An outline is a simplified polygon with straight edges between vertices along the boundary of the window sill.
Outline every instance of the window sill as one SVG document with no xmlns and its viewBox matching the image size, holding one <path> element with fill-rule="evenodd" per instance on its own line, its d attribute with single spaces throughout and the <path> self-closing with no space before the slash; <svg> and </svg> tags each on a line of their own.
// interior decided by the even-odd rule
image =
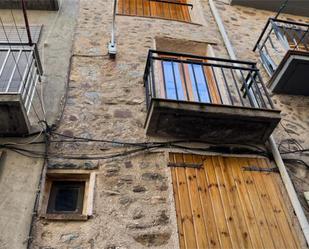
<svg viewBox="0 0 309 249">
<path fill-rule="evenodd" d="M 161 20 L 172 21 L 188 24 L 199 26 L 203 26 L 203 25 L 198 23 L 185 21 L 173 19 L 164 18 L 164 17 L 148 16 L 142 16 L 136 15 L 124 14 L 118 13 L 115 15 L 120 16 L 135 17 L 140 18 L 144 18 L 157 19 Z"/>
<path fill-rule="evenodd" d="M 67 221 L 85 221 L 89 219 L 89 217 L 88 215 L 78 214 L 45 214 L 41 216 L 41 217 L 48 220 L 52 220 Z"/>
</svg>

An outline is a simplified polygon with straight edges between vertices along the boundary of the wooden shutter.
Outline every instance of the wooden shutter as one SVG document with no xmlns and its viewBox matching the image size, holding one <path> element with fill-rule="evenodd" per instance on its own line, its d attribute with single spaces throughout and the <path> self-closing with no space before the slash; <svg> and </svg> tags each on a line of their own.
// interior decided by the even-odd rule
<svg viewBox="0 0 309 249">
<path fill-rule="evenodd" d="M 170 154 L 170 162 L 174 165 L 179 164 L 181 167 L 171 167 L 180 245 L 180 249 L 199 249 L 214 248 L 231 249 L 248 248 L 265 249 L 300 248 L 300 241 L 291 222 L 291 215 L 282 196 L 279 186 L 279 176 L 275 173 L 251 171 L 244 171 L 243 167 L 253 166 L 267 170 L 270 166 L 267 159 L 240 158 L 236 157 L 204 156 L 185 154 Z M 190 167 L 191 164 L 202 164 L 201 168 L 182 167 L 187 163 Z"/>
<path fill-rule="evenodd" d="M 137 16 L 154 17 L 175 20 L 190 22 L 191 20 L 189 10 L 190 6 L 180 5 L 176 3 L 186 3 L 186 0 L 165 0 L 164 2 L 153 0 L 118 0 L 118 13 L 120 14 Z"/>
</svg>

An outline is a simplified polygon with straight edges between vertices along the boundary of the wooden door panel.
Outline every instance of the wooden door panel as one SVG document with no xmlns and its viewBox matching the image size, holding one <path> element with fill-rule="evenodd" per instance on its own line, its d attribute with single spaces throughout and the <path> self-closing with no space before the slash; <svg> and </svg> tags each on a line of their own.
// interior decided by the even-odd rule
<svg viewBox="0 0 309 249">
<path fill-rule="evenodd" d="M 171 167 L 172 177 L 180 245 L 181 249 L 229 248 L 233 249 L 246 248 L 264 249 L 301 248 L 299 238 L 296 232 L 291 219 L 292 214 L 288 209 L 284 200 L 280 193 L 276 173 L 248 171 L 244 171 L 243 167 L 250 166 L 256 166 L 262 168 L 270 168 L 268 160 L 261 158 L 246 158 L 211 156 L 201 156 L 189 154 L 171 153 L 170 158 L 171 163 L 202 163 L 202 168 Z"/>
</svg>

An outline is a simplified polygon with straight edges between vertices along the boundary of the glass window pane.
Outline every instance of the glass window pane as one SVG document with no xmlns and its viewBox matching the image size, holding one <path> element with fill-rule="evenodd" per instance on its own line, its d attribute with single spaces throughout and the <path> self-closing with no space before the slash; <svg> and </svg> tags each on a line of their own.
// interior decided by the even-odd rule
<svg viewBox="0 0 309 249">
<path fill-rule="evenodd" d="M 58 189 L 55 200 L 55 211 L 75 211 L 77 208 L 77 204 L 79 189 L 77 188 L 61 188 L 59 189 Z"/>
<path fill-rule="evenodd" d="M 164 76 L 166 92 L 167 99 L 184 100 L 185 100 L 180 71 L 179 67 L 179 63 L 164 61 L 163 64 Z"/>
<path fill-rule="evenodd" d="M 202 102 L 209 103 L 211 102 L 209 92 L 207 86 L 207 82 L 204 74 L 203 67 L 200 65 L 194 64 L 190 64 L 189 67 L 189 71 L 192 87 L 194 96 L 194 100 L 197 101 Z"/>
<path fill-rule="evenodd" d="M 53 181 L 52 185 L 49 198 L 47 211 L 52 214 L 71 213 L 82 213 L 83 206 L 83 202 L 85 186 L 85 181 Z"/>
</svg>

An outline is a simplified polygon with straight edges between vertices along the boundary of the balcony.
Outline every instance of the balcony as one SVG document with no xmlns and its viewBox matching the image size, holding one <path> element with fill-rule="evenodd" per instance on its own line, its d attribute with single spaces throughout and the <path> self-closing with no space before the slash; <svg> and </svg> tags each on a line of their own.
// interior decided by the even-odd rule
<svg viewBox="0 0 309 249">
<path fill-rule="evenodd" d="M 150 50 L 145 69 L 144 80 L 146 92 L 147 114 L 145 125 L 147 135 L 171 136 L 186 139 L 195 139 L 218 143 L 230 143 L 245 142 L 264 143 L 273 131 L 280 120 L 280 111 L 275 110 L 260 75 L 255 63 L 192 55 Z"/>
<path fill-rule="evenodd" d="M 280 8 L 282 5 L 284 1 L 280 0 L 230 0 L 231 5 L 239 5 L 249 7 L 277 12 Z M 286 6 L 283 10 L 284 13 L 287 13 L 302 16 L 309 16 L 309 1 L 305 0 L 290 0 Z"/>
<path fill-rule="evenodd" d="M 309 24 L 300 23 L 283 20 L 273 19 L 269 19 L 260 36 L 253 50 L 259 52 L 262 63 L 271 78 L 268 84 L 269 88 L 275 93 L 281 94 L 304 95 L 309 96 L 309 86 L 308 82 L 309 74 Z"/>
<path fill-rule="evenodd" d="M 36 10 L 58 10 L 59 8 L 58 0 L 28 0 L 24 2 L 26 2 L 26 5 L 27 9 Z M 21 9 L 21 1 L 19 0 L 1 0 L 0 3 L 0 9 Z"/>
<path fill-rule="evenodd" d="M 41 81 L 42 69 L 36 45 L 32 46 L 28 46 L 27 44 L 5 44 L 1 43 L 0 46 L 0 125 L 0 135 L 5 136 L 16 136 L 28 134 L 31 130 L 32 125 L 37 123 L 39 117 L 32 117 L 38 114 L 39 107 L 35 111 L 35 106 L 40 106 L 37 85 Z"/>
</svg>

